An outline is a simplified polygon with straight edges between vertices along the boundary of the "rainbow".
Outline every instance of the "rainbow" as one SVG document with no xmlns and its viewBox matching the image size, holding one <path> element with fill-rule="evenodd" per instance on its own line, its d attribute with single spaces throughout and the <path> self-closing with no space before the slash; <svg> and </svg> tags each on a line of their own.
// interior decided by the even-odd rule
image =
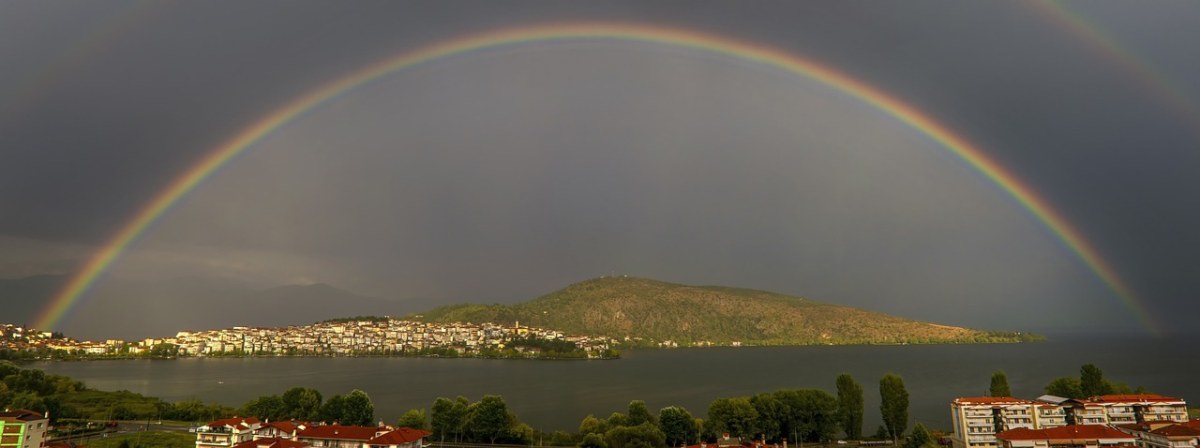
<svg viewBox="0 0 1200 448">
<path fill-rule="evenodd" d="M 1041 18 L 1065 30 L 1075 38 L 1089 45 L 1090 50 L 1104 57 L 1121 69 L 1127 76 L 1138 82 L 1181 119 L 1194 135 L 1200 137 L 1200 113 L 1195 106 L 1187 100 L 1188 96 L 1179 86 L 1157 70 L 1149 63 L 1121 45 L 1118 41 L 1106 35 L 1100 28 L 1080 14 L 1069 9 L 1066 2 L 1052 1 L 1030 1 L 1029 3 Z"/>
<path fill-rule="evenodd" d="M 532 43 L 587 40 L 642 42 L 673 46 L 733 57 L 744 62 L 781 70 L 809 78 L 853 97 L 891 116 L 928 137 L 970 166 L 1006 192 L 1042 223 L 1093 272 L 1100 281 L 1109 287 L 1147 330 L 1157 334 L 1157 327 L 1140 306 L 1135 294 L 1083 235 L 1029 187 L 971 143 L 921 111 L 871 86 L 831 68 L 793 54 L 756 43 L 684 29 L 625 23 L 557 23 L 502 29 L 464 36 L 401 53 L 345 75 L 298 97 L 258 120 L 209 153 L 160 191 L 143 207 L 73 275 L 37 318 L 36 328 L 52 329 L 101 276 L 142 234 L 177 202 L 223 166 L 255 144 L 308 111 L 344 93 L 391 73 L 435 60 L 474 51 Z"/>
</svg>

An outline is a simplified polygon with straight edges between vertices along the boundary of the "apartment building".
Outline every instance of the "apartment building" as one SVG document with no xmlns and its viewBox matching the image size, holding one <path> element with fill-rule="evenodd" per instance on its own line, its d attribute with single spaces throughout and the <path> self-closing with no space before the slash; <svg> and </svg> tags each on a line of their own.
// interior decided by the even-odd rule
<svg viewBox="0 0 1200 448">
<path fill-rule="evenodd" d="M 1056 416 L 1055 405 L 1010 397 L 961 397 L 951 401 L 952 422 L 955 429 L 951 438 L 954 448 L 996 448 L 1000 445 L 995 436 L 999 432 L 1020 428 L 1037 428 L 1039 415 Z"/>
<path fill-rule="evenodd" d="M 1154 394 L 1120 394 L 1118 395 L 1104 395 L 1089 398 L 1086 402 L 1089 406 L 1098 406 L 1102 408 L 1108 424 L 1125 424 L 1161 421 L 1188 422 L 1187 406 L 1184 399 Z"/>
<path fill-rule="evenodd" d="M 40 448 L 44 443 L 49 423 L 48 415 L 22 409 L 14 410 L 5 409 L 4 412 L 0 412 L 0 448 Z"/>
<path fill-rule="evenodd" d="M 1154 422 L 1187 423 L 1187 406 L 1185 401 L 1179 398 L 1153 394 L 1097 395 L 1088 399 L 1074 399 L 1044 395 L 1032 401 L 1010 397 L 960 397 L 951 402 L 952 421 L 954 429 L 951 439 L 954 448 L 998 448 L 1001 444 L 996 435 L 1001 432 L 1017 429 L 1047 429 L 1077 425 L 1126 425 Z M 1172 448 L 1164 446 L 1157 446 L 1153 448 Z"/>
</svg>

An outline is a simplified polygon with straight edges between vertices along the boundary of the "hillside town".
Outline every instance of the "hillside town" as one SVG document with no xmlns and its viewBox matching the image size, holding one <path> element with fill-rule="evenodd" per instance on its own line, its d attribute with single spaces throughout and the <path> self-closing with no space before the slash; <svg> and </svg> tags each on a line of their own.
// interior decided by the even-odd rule
<svg viewBox="0 0 1200 448">
<path fill-rule="evenodd" d="M 488 356 L 506 351 L 529 357 L 538 357 L 545 351 L 538 342 L 549 341 L 573 348 L 580 357 L 593 358 L 613 357 L 615 353 L 612 349 L 615 341 L 605 338 L 566 335 L 559 331 L 526 326 L 516 322 L 510 326 L 491 323 L 476 324 L 466 323 L 439 324 L 384 318 L 363 318 L 326 321 L 309 325 L 278 328 L 235 327 L 221 330 L 181 331 L 172 337 L 148 338 L 138 341 L 111 339 L 103 341 L 79 341 L 48 332 L 35 330 L 12 324 L 0 324 L 0 350 L 21 353 L 33 353 L 46 358 L 79 357 L 132 357 L 145 356 L 168 357 L 243 356 L 366 356 L 377 355 Z"/>
<path fill-rule="evenodd" d="M 1030 400 L 1011 397 L 962 397 L 954 399 L 950 404 L 953 428 L 951 443 L 954 448 L 1082 448 L 1119 447 L 1142 448 L 1192 448 L 1200 446 L 1200 419 L 1189 419 L 1187 405 L 1184 399 L 1154 394 L 1116 394 L 1095 396 L 1085 399 L 1076 399 L 1045 395 Z"/>
</svg>

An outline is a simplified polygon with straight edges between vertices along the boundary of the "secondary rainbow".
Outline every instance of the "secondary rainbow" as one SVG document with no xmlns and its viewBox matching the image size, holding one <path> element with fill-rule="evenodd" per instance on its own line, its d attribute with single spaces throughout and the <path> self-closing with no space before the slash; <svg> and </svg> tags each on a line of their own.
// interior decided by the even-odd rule
<svg viewBox="0 0 1200 448">
<path fill-rule="evenodd" d="M 1139 323 L 1152 333 L 1157 333 L 1157 327 L 1140 306 L 1134 293 L 1085 238 L 1033 190 L 971 143 L 921 111 L 871 86 L 829 67 L 799 56 L 756 43 L 684 29 L 625 23 L 555 23 L 497 30 L 464 36 L 401 53 L 343 76 L 291 101 L 255 122 L 209 153 L 159 192 L 126 223 L 68 282 L 52 299 L 36 321 L 36 328 L 52 329 L 127 248 L 177 202 L 220 168 L 264 138 L 324 102 L 388 74 L 424 63 L 468 52 L 530 43 L 597 40 L 645 42 L 704 51 L 790 72 L 815 80 L 864 102 L 927 136 L 1005 191 L 1044 225 L 1098 277 L 1133 314 Z"/>
<path fill-rule="evenodd" d="M 1187 126 L 1194 136 L 1200 137 L 1200 113 L 1195 105 L 1188 100 L 1188 94 L 1174 82 L 1154 68 L 1152 64 L 1126 48 L 1115 39 L 1109 36 L 1098 26 L 1079 13 L 1070 9 L 1066 2 L 1052 1 L 1032 1 L 1027 3 L 1044 19 L 1062 28 L 1079 40 L 1090 45 L 1089 49 L 1101 55 L 1113 63 L 1155 96 Z"/>
</svg>

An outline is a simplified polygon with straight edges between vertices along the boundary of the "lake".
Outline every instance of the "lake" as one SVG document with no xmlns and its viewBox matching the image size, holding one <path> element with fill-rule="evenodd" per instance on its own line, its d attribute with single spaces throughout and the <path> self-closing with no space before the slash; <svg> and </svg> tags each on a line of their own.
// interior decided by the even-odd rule
<svg viewBox="0 0 1200 448">
<path fill-rule="evenodd" d="M 837 374 L 851 373 L 865 388 L 865 433 L 872 434 L 879 424 L 878 380 L 888 371 L 902 375 L 910 395 L 910 426 L 919 421 L 933 428 L 950 429 L 948 402 L 956 396 L 986 395 L 991 373 L 1003 369 L 1016 396 L 1034 399 L 1054 376 L 1077 376 L 1081 364 L 1094 363 L 1103 369 L 1106 378 L 1189 400 L 1200 400 L 1200 384 L 1195 380 L 1200 361 L 1189 349 L 1192 341 L 1146 340 L 1067 339 L 1032 344 L 766 347 L 669 349 L 625 351 L 622 359 L 605 361 L 558 361 L 404 358 L 263 358 L 42 362 L 34 365 L 51 373 L 67 375 L 103 390 L 124 389 L 173 401 L 193 398 L 235 406 L 264 394 L 278 394 L 294 386 L 315 387 L 326 397 L 362 388 L 373 399 L 377 418 L 393 423 L 408 408 L 428 408 L 436 397 L 464 395 L 474 401 L 486 394 L 500 394 L 521 420 L 541 430 L 575 430 L 587 414 L 604 417 L 615 411 L 625 412 L 629 400 L 644 399 L 651 410 L 681 404 L 698 417 L 703 417 L 712 399 L 755 394 L 783 388 L 819 388 L 834 393 Z"/>
</svg>

